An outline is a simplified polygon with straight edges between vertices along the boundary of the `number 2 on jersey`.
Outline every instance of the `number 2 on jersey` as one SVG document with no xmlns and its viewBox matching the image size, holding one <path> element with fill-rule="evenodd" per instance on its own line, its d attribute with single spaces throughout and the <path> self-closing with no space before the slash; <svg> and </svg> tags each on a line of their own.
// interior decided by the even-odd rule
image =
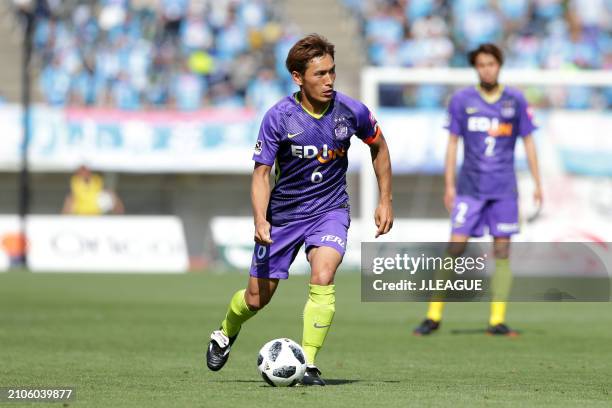
<svg viewBox="0 0 612 408">
<path fill-rule="evenodd" d="M 467 213 L 468 209 L 468 204 L 464 202 L 459 202 L 457 205 L 457 212 L 455 216 L 455 221 L 458 223 L 462 224 L 466 222 L 466 218 L 465 217 Z"/>
<path fill-rule="evenodd" d="M 494 156 L 494 148 L 496 143 L 496 139 L 495 138 L 491 136 L 486 136 L 488 137 L 485 137 L 484 141 L 486 145 L 485 152 L 485 156 L 490 157 Z"/>
</svg>

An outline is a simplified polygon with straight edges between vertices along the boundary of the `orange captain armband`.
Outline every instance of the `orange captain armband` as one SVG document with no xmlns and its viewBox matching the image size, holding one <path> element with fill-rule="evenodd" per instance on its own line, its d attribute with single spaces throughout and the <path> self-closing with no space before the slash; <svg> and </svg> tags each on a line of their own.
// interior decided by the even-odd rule
<svg viewBox="0 0 612 408">
<path fill-rule="evenodd" d="M 375 131 L 373 135 L 367 138 L 363 139 L 363 142 L 368 145 L 372 144 L 378 137 L 381 133 L 381 130 L 379 126 L 377 124 L 376 127 Z"/>
</svg>

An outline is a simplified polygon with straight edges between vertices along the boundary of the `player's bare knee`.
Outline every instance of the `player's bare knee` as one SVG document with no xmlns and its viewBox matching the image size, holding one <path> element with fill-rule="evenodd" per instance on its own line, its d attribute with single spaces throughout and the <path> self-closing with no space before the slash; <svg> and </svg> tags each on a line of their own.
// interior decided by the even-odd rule
<svg viewBox="0 0 612 408">
<path fill-rule="evenodd" d="M 467 244 L 468 243 L 462 242 L 450 242 L 447 249 L 447 253 L 452 257 L 458 257 L 462 255 L 465 251 Z"/>
<path fill-rule="evenodd" d="M 327 286 L 333 284 L 333 277 L 313 277 L 311 280 L 311 284 L 322 286 Z"/>
<path fill-rule="evenodd" d="M 505 241 L 500 241 L 494 242 L 494 255 L 496 259 L 508 259 L 509 257 L 510 247 L 510 243 L 511 242 L 503 240 Z"/>
<path fill-rule="evenodd" d="M 313 271 L 311 278 L 311 283 L 317 285 L 325 286 L 333 284 L 336 269 L 334 265 L 330 264 L 331 265 L 324 265 L 317 268 L 317 271 Z"/>
<path fill-rule="evenodd" d="M 502 249 L 495 248 L 494 253 L 495 258 L 498 259 L 508 259 L 509 257 L 509 249 L 506 248 Z"/>
<path fill-rule="evenodd" d="M 494 245 L 494 255 L 496 259 L 508 259 L 509 257 L 509 245 L 501 244 L 498 244 Z"/>
</svg>

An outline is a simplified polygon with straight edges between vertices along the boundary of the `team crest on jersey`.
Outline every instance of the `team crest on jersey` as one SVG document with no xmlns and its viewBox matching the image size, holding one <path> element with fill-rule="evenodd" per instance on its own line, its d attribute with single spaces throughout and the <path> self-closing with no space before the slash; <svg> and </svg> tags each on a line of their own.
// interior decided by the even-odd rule
<svg viewBox="0 0 612 408">
<path fill-rule="evenodd" d="M 515 107 L 514 101 L 512 100 L 504 100 L 506 101 L 502 101 L 501 116 L 505 118 L 510 118 L 514 117 L 516 112 Z"/>
<path fill-rule="evenodd" d="M 339 141 L 343 141 L 349 138 L 350 138 L 350 136 L 348 124 L 345 118 L 341 116 L 341 118 L 335 120 L 336 124 L 335 123 L 334 134 L 335 139 Z"/>
</svg>

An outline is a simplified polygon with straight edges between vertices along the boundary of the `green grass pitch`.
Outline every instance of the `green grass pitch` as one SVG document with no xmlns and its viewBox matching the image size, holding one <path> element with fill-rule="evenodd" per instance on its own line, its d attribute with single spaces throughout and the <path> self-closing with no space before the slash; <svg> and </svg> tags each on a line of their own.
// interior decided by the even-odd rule
<svg viewBox="0 0 612 408">
<path fill-rule="evenodd" d="M 448 304 L 441 332 L 428 338 L 414 338 L 410 331 L 424 316 L 425 303 L 360 303 L 359 274 L 340 272 L 337 278 L 337 305 L 334 323 L 318 362 L 330 386 L 322 388 L 271 388 L 260 379 L 255 363 L 258 349 L 271 338 L 286 337 L 301 341 L 301 314 L 306 297 L 307 277 L 298 275 L 283 283 L 270 305 L 245 325 L 226 367 L 218 373 L 208 372 L 203 358 L 208 336 L 219 324 L 231 295 L 246 283 L 246 275 L 202 273 L 176 276 L 166 275 L 36 274 L 0 273 L 0 386 L 77 386 L 77 400 L 62 406 L 89 407 L 363 407 L 439 407 L 612 406 L 612 303 L 517 303 L 509 305 L 509 323 L 524 333 L 518 338 L 492 338 L 479 333 L 453 334 L 454 330 L 484 329 L 488 315 L 488 304 Z"/>
</svg>

